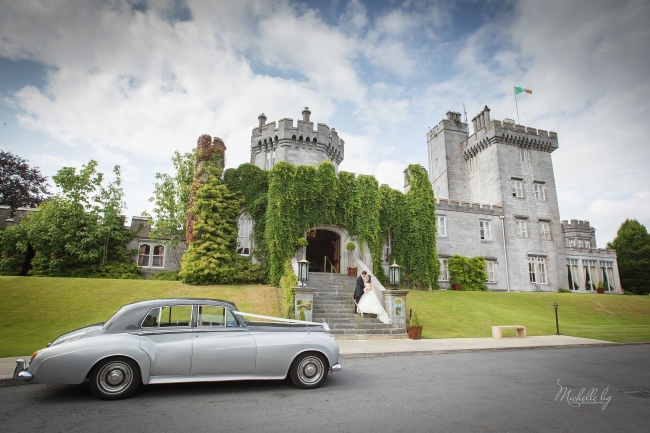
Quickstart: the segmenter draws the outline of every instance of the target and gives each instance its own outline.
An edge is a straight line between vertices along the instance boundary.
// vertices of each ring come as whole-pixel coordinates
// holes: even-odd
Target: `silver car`
[[[60,336],[45,348],[34,353],[28,365],[24,359],[18,359],[13,378],[43,383],[78,384],[87,380],[94,395],[103,399],[118,399],[128,397],[142,384],[243,380],[283,379],[288,376],[298,388],[317,388],[326,378],[329,371],[340,371],[339,348],[326,324],[274,318],[239,312],[233,302],[204,299],[159,299],[139,302],[124,306],[106,322],[79,329]]]

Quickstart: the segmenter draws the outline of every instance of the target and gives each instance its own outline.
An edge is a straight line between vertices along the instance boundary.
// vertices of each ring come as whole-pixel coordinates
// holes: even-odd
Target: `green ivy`
[[[292,319],[295,318],[295,293],[293,290],[298,285],[298,279],[294,272],[291,264],[291,260],[287,260],[284,265],[283,275],[280,279],[280,284],[282,299],[281,308],[283,317]]]
[[[487,261],[482,257],[476,257],[470,258],[458,255],[454,255],[448,259],[448,268],[451,279],[461,285],[461,290],[466,291],[488,291],[485,283],[487,279]]]

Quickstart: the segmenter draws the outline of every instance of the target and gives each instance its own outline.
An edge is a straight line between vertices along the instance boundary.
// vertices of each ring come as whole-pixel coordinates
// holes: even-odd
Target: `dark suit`
[[[356,281],[356,284],[354,294],[354,300],[358,303],[361,297],[364,293],[365,283],[362,277],[363,276],[359,276]],[[357,310],[356,305],[355,303],[354,311],[356,314]]]

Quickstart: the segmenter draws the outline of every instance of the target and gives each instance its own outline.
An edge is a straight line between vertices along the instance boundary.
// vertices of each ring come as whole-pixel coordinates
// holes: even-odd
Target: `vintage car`
[[[330,332],[327,324],[275,318],[239,312],[233,302],[205,299],[156,299],[126,305],[107,321],[70,332],[57,338],[45,348],[34,353],[28,365],[24,359],[18,359],[13,378],[43,383],[78,384],[88,380],[93,394],[102,399],[118,399],[128,397],[142,384],[244,380],[284,379],[288,376],[298,388],[317,388],[326,378],[329,371],[340,371],[339,348]]]

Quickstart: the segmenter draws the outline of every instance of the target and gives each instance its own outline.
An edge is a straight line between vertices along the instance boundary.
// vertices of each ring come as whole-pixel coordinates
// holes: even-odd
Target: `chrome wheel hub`
[[[314,356],[307,356],[299,363],[298,368],[298,376],[301,382],[308,384],[312,384],[318,382],[323,376],[325,369],[322,361],[318,357]]]
[[[99,389],[108,394],[116,394],[124,391],[131,385],[133,378],[133,372],[131,368],[127,363],[120,361],[117,361],[108,363],[102,367],[97,376],[97,385]]]
[[[115,386],[122,382],[122,381],[124,377],[123,371],[115,369],[117,370],[113,370],[108,374],[107,378],[107,382],[111,385]]]

